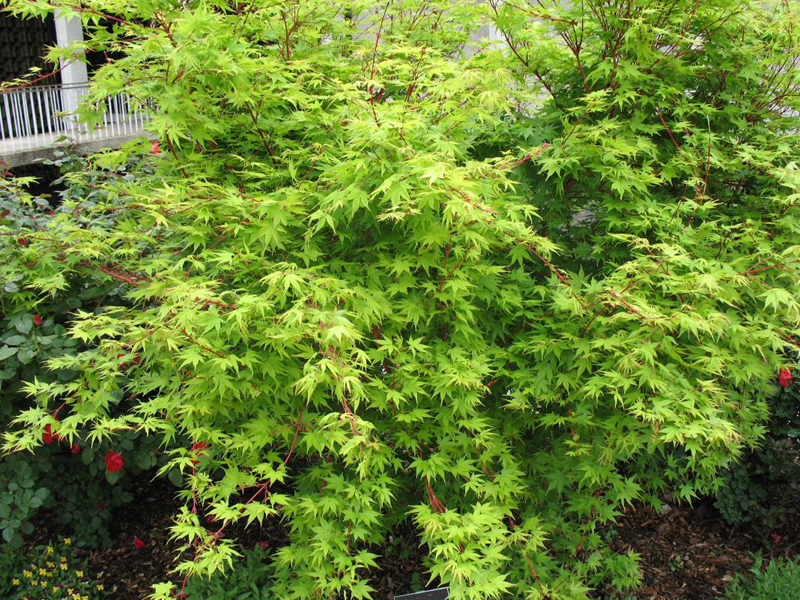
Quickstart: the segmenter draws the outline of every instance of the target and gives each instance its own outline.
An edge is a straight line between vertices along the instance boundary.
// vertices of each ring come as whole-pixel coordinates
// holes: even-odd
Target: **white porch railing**
[[[0,158],[6,155],[49,147],[62,143],[77,143],[121,137],[143,132],[147,116],[142,110],[136,109],[127,94],[121,94],[107,98],[102,123],[91,128],[77,120],[74,114],[81,101],[88,94],[89,84],[72,85],[50,85],[36,86],[0,93]]]

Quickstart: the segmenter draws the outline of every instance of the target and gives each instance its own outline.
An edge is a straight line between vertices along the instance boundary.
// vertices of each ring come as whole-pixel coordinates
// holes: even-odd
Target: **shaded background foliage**
[[[127,431],[107,446],[87,446],[83,436],[76,436],[69,444],[54,433],[60,411],[56,409],[41,438],[42,444],[28,453],[11,454],[0,461],[0,527],[4,541],[14,548],[21,546],[24,536],[33,533],[35,515],[43,508],[52,509],[59,520],[74,532],[76,545],[93,547],[110,542],[114,511],[130,499],[127,482],[116,485],[123,473],[107,474],[103,459],[104,451],[112,448],[123,451],[128,459],[126,472],[138,476],[154,469],[165,457],[158,447],[158,439]],[[34,405],[22,389],[25,381],[72,381],[78,372],[68,369],[50,369],[46,365],[50,359],[76,354],[86,347],[67,334],[67,327],[76,310],[95,310],[107,303],[121,300],[120,286],[101,277],[76,277],[71,279],[69,289],[56,294],[42,296],[21,286],[24,274],[3,281],[3,318],[0,322],[0,422],[5,430],[14,417]],[[90,223],[95,228],[110,224],[108,219],[86,219],[80,214],[108,201],[101,187],[105,181],[132,176],[125,167],[112,171],[90,169],[85,160],[65,156],[52,165],[63,173],[51,186],[61,191],[56,195],[28,196],[27,188],[34,183],[29,176],[5,180],[0,188],[0,213],[7,228],[44,231],[51,221],[67,214],[77,224]],[[24,236],[14,236],[10,243],[24,248],[29,242]],[[121,411],[122,394],[118,393],[113,410]],[[3,572],[9,578],[16,573],[13,568]],[[145,172],[137,165],[136,172]]]
[[[119,299],[78,309],[68,331],[81,348],[49,358],[49,367],[75,372],[74,379],[27,381],[32,405],[18,413],[5,439],[6,450],[33,449],[48,426],[68,443],[113,445],[131,429],[173,449],[161,472],[180,470],[187,479],[174,533],[194,556],[178,567],[189,576],[218,572],[237,557],[235,541],[223,536],[229,522],[285,518],[290,541],[271,556],[273,592],[283,598],[367,597],[369,571],[392,523],[410,518],[427,546],[430,575],[449,585],[456,600],[500,597],[580,599],[602,582],[624,589],[639,581],[634,556],[611,553],[598,529],[637,499],[657,504],[665,487],[681,500],[719,489],[722,470],[763,437],[778,369],[792,366],[800,333],[800,221],[798,217],[797,8],[787,2],[750,6],[732,0],[469,4],[446,1],[342,2],[327,0],[252,3],[88,0],[79,3],[6,0],[20,14],[44,16],[55,6],[87,24],[86,50],[114,50],[120,58],[96,72],[93,100],[121,91],[152,104],[151,128],[160,144],[137,143],[95,159],[108,169],[153,152],[132,176],[104,181],[96,205],[78,211],[74,200],[41,229],[23,222],[4,225],[2,275],[20,281],[3,302],[23,308],[88,278],[115,287]],[[505,43],[469,42],[471,32],[493,21]],[[208,514],[222,523],[215,532],[201,525]],[[166,584],[155,587],[157,599],[178,591]],[[53,49],[50,59],[67,58],[76,49]]]

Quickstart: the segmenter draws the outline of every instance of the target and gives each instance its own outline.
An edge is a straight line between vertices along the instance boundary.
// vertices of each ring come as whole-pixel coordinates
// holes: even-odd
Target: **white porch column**
[[[61,65],[63,69],[61,73],[62,82],[66,87],[61,93],[64,111],[71,114],[77,109],[80,97],[85,93],[84,87],[75,85],[88,84],[87,64],[77,56],[70,60],[63,60]],[[56,10],[55,19],[56,39],[59,47],[66,47],[75,42],[83,42],[83,32],[81,22],[79,18],[68,19],[62,16]]]

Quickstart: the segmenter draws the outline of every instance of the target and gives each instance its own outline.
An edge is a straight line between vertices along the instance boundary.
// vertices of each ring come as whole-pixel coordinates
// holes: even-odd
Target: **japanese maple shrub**
[[[173,530],[193,553],[178,568],[187,575],[210,573],[230,563],[237,551],[227,525],[285,518],[290,540],[271,555],[275,597],[301,600],[369,597],[368,573],[392,523],[409,518],[421,535],[431,576],[450,586],[454,598],[582,599],[599,584],[623,587],[638,583],[636,556],[611,553],[597,529],[636,500],[652,500],[665,487],[684,500],[719,486],[718,472],[760,439],[779,370],[790,365],[800,339],[800,262],[797,4],[781,2],[661,0],[470,3],[453,0],[337,1],[6,0],[14,12],[41,16],[55,7],[86,24],[86,40],[77,48],[52,50],[50,58],[79,60],[82,50],[112,50],[122,57],[98,71],[84,117],[96,120],[106,96],[124,91],[150,110],[149,130],[158,138],[97,158],[107,166],[138,152],[149,156],[154,173],[114,183],[116,225],[108,230],[62,218],[38,230],[5,231],[5,272],[25,274],[21,284],[46,295],[66,272],[102,273],[126,286],[125,304],[77,313],[69,333],[93,348],[50,364],[84,373],[73,382],[27,382],[36,403],[4,438],[7,450],[31,448],[47,423],[66,441],[88,427],[95,442],[130,428],[193,441],[167,465],[186,473],[185,505]],[[122,392],[131,404],[123,415],[108,415],[109,400]],[[163,583],[154,594],[163,599],[184,590]],[[476,38],[492,22],[500,42]],[[66,402],[57,424],[48,415]]]

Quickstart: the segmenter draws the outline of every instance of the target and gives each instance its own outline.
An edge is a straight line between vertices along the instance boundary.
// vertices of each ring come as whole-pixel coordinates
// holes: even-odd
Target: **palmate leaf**
[[[119,295],[72,318],[69,334],[92,347],[50,362],[78,374],[75,380],[29,382],[25,388],[40,405],[19,415],[3,446],[20,451],[38,444],[55,402],[65,403],[63,424],[99,441],[125,427],[206,441],[214,449],[198,463],[182,448],[165,471],[182,468],[187,496],[222,518],[258,525],[279,515],[288,522],[289,540],[272,555],[275,597],[302,600],[371,596],[368,571],[394,524],[409,519],[420,535],[428,571],[458,599],[511,597],[581,600],[596,586],[636,584],[635,555],[613,555],[595,530],[637,499],[653,501],[666,484],[678,498],[690,499],[713,488],[716,471],[758,441],[776,371],[796,358],[800,321],[798,75],[782,66],[799,57],[796,5],[778,2],[743,7],[737,0],[515,3],[419,0],[385,3],[332,0],[170,3],[135,0],[7,0],[9,11],[39,16],[55,8],[85,22],[85,48],[120,56],[96,72],[92,93],[97,100],[122,92],[149,102],[149,130],[160,142],[160,154],[140,142],[94,159],[109,168],[139,154],[138,170],[104,184],[109,195],[51,220],[44,229],[2,222],[3,277],[19,288],[4,291],[4,306],[24,306],[75,281],[110,281]],[[204,540],[180,570],[198,575],[227,567],[236,550],[206,532],[188,504],[172,532],[182,543]],[[492,22],[502,42],[477,42],[469,36]],[[16,360],[16,347],[3,340],[0,360]],[[34,322],[20,319],[17,333],[30,336]],[[111,32],[95,23],[105,13],[116,24]],[[70,50],[54,49],[51,57],[67,60]]]

